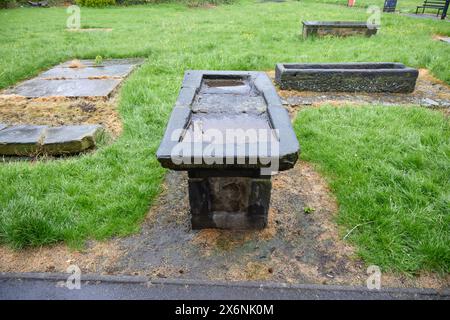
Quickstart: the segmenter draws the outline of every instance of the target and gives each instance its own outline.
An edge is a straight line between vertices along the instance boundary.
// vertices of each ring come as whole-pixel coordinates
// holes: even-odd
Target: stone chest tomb
[[[369,37],[376,34],[379,28],[379,25],[372,25],[365,22],[353,21],[303,21],[302,35],[304,39],[313,36],[321,37],[326,36],[338,36],[342,37],[360,35]]]
[[[418,70],[407,67],[401,63],[383,62],[369,63],[307,63],[303,64],[289,63],[280,63],[276,65],[275,76],[276,81],[282,89],[292,89],[301,91],[338,92],[370,92],[375,93],[379,92],[396,93],[410,93],[414,91],[416,82],[418,75]]]
[[[283,108],[275,89],[267,75],[261,72],[219,71],[187,71],[178,98],[172,113],[164,136],[156,155],[162,166],[174,170],[187,170],[189,179],[189,194],[192,228],[259,229],[266,227],[271,191],[271,173],[293,167],[298,157],[299,145],[291,125],[287,111]]]

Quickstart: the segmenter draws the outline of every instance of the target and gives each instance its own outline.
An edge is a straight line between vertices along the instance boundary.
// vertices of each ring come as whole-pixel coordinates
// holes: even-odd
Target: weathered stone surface
[[[95,125],[81,125],[54,127],[27,125],[19,125],[6,128],[0,131],[0,155],[15,156],[34,156],[38,154],[56,155],[71,154],[78,153],[95,146],[98,136],[103,130],[101,126]]]
[[[4,129],[0,131],[0,155],[9,155],[26,156],[32,154],[37,154],[40,150],[40,145],[44,135],[46,126],[23,125],[19,125]]]
[[[212,228],[233,229],[261,229],[266,226],[270,200],[271,186],[270,173],[277,170],[286,170],[294,165],[298,157],[299,145],[286,110],[284,109],[273,85],[266,74],[258,72],[216,71],[188,71],[185,75],[182,88],[168,124],[163,140],[157,152],[157,156],[162,166],[176,170],[189,170],[189,195],[192,229]],[[196,133],[212,132],[222,139],[205,142],[201,136],[197,138]],[[231,131],[241,130],[239,136],[244,140],[231,139],[226,135]],[[218,154],[205,156],[204,151],[211,146],[218,147]],[[180,154],[181,163],[173,159],[182,146],[187,153]],[[255,133],[252,138],[245,133],[251,130]],[[269,165],[273,165],[276,160],[274,167],[264,171]],[[279,143],[272,148],[273,140]],[[271,155],[270,161],[266,162],[267,155]]]
[[[77,126],[67,126],[48,128],[46,131],[45,137],[43,140],[43,151],[45,154],[54,155],[69,154],[78,153],[95,146],[97,137],[103,129],[98,125],[79,125]]]
[[[2,130],[6,128],[8,126],[6,124],[0,123],[0,130]]]
[[[223,177],[218,177],[212,176],[201,178],[189,177],[189,194],[192,218],[191,216],[192,229],[214,228],[227,229],[263,229],[267,224],[267,217],[269,208],[271,188],[271,182],[270,177],[257,178],[237,176]]]
[[[357,22],[335,21],[303,21],[302,23],[303,27],[302,32],[303,38],[305,39],[311,36],[317,36],[319,37],[331,35],[332,36],[339,36],[343,37],[347,36],[362,35],[369,37],[376,34],[378,30],[379,26],[375,26],[369,25],[365,22]]]
[[[75,79],[79,78],[83,79],[90,78],[115,77],[124,77],[130,73],[133,69],[135,65],[127,64],[121,65],[108,65],[101,67],[95,67],[97,66],[89,67],[76,68],[62,67],[55,67],[47,71],[40,74],[39,78],[48,79]]]
[[[418,75],[418,70],[407,67],[399,63],[383,63],[350,63],[328,64],[277,64],[275,79],[282,89],[292,89],[302,91],[347,92],[375,92],[408,93],[413,92]]]
[[[55,80],[48,80],[36,78],[27,81],[9,91],[9,93],[23,96],[33,98],[51,96],[80,97],[86,97],[90,96],[99,97],[107,97],[117,86],[122,81],[119,79],[77,79]]]
[[[221,71],[186,71],[181,90],[162,142],[157,153],[158,159],[164,167],[179,170],[183,170],[214,167],[231,169],[242,168],[250,168],[257,169],[264,166],[258,154],[251,154],[252,147],[251,143],[245,142],[230,148],[223,155],[222,164],[206,164],[201,154],[195,154],[195,149],[190,153],[184,153],[182,157],[193,161],[174,164],[172,151],[183,145],[190,149],[187,145],[194,141],[187,139],[192,136],[195,125],[204,131],[215,128],[224,133],[228,129],[256,130],[263,129],[268,132],[278,130],[279,150],[272,150],[271,146],[268,146],[269,154],[276,154],[280,170],[290,169],[298,157],[299,145],[290,123],[288,113],[283,107],[274,87],[267,75],[261,72]],[[174,138],[173,133],[177,131],[181,133],[183,128],[188,130],[182,131],[190,135],[184,134]],[[250,159],[256,157],[259,163],[250,163]],[[243,159],[245,163],[237,163],[237,159]],[[226,159],[233,159],[232,163],[226,163]],[[270,166],[266,163],[266,167]]]
[[[101,65],[105,66],[120,65],[126,65],[128,64],[137,66],[141,64],[145,61],[145,59],[137,58],[125,58],[123,59],[106,59],[102,61]],[[84,60],[79,60],[82,65],[88,67],[93,67],[97,66],[97,65],[94,60],[82,59]],[[72,64],[72,60],[69,60],[57,66],[58,67],[68,67]]]
[[[109,96],[121,81],[138,65],[143,63],[144,59],[114,59],[103,61],[101,66],[96,65],[93,60],[80,60],[82,67],[76,68],[71,68],[71,61],[66,62],[40,74],[38,77],[24,82],[6,92],[10,94],[15,94],[31,98],[53,96],[76,97],[105,97]]]

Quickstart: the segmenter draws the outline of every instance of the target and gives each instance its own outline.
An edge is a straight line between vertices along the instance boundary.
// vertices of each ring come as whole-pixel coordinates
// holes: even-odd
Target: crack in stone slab
[[[63,63],[43,72],[35,78],[26,81],[11,89],[5,91],[6,94],[14,94],[30,98],[34,98],[54,96],[73,97],[108,97],[124,79],[127,76],[138,66],[145,61],[142,59],[111,59],[103,61],[101,65],[96,64],[93,60],[70,61]]]
[[[41,153],[49,155],[57,155],[78,153],[95,146],[97,138],[102,131],[102,127],[98,125],[85,125],[69,126],[53,127],[30,125],[18,125],[6,128],[0,132],[0,155],[9,156],[29,156],[36,155]]]

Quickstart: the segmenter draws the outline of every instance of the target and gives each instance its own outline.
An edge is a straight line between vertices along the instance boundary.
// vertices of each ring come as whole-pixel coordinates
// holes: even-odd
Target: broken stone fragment
[[[43,151],[45,154],[54,155],[77,153],[91,148],[95,146],[97,138],[102,131],[102,127],[98,125],[85,125],[71,126],[66,126],[47,128],[44,140],[43,141]]]
[[[53,127],[30,125],[18,125],[0,130],[0,155],[15,156],[33,156],[38,154],[57,155],[78,153],[95,146],[98,138],[103,129],[100,125],[72,125],[57,127]]]
[[[11,155],[24,156],[38,153],[43,136],[46,126],[24,125],[19,125],[4,129],[0,131],[0,155]]]

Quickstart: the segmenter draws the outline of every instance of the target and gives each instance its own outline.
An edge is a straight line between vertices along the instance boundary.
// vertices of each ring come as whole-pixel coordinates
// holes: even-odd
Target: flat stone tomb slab
[[[55,127],[28,125],[17,125],[8,127],[0,131],[0,155],[5,156],[34,156],[38,154],[56,155],[71,154],[78,153],[95,146],[97,138],[102,131],[102,127],[98,125],[78,125]]]
[[[218,71],[188,71],[185,76],[181,90],[167,127],[166,132],[157,153],[158,159],[164,167],[176,170],[187,170],[189,175],[189,193],[192,229],[211,228],[240,229],[260,229],[266,226],[270,200],[271,184],[270,174],[274,171],[289,169],[294,165],[298,157],[299,146],[287,112],[283,107],[274,87],[266,74],[258,72]]]
[[[24,156],[37,153],[39,150],[39,148],[46,126],[24,125],[20,125],[7,128],[0,131],[0,155],[11,155]]]
[[[71,154],[80,152],[95,146],[97,138],[103,128],[98,125],[67,125],[69,126],[53,127],[47,129],[43,141],[43,151],[47,154]]]
[[[378,30],[379,26],[377,25],[369,25],[365,22],[353,21],[302,21],[302,34],[304,39],[305,39],[311,36],[316,36],[320,37],[329,35],[334,36],[346,36],[363,35],[369,37],[376,34]]]
[[[407,67],[400,63],[381,62],[379,63],[363,63],[309,64],[282,63],[276,64],[275,77],[276,81],[282,89],[290,89],[302,91],[337,92],[375,92],[398,93],[410,93],[414,91],[416,82],[418,75],[418,70]]]
[[[100,66],[95,64],[95,61],[89,60],[81,60],[78,67],[72,68],[72,62],[66,62],[42,73],[36,78],[26,81],[11,89],[6,91],[9,94],[15,94],[31,98],[54,96],[73,97],[108,97],[113,91],[128,74],[132,72],[135,67],[144,61],[141,59],[112,59],[103,61]]]
[[[38,78],[49,79],[58,79],[62,78],[75,79],[82,78],[123,77],[127,76],[133,69],[135,65],[127,64],[122,65],[109,65],[98,67],[93,66],[77,68],[63,67],[55,67],[47,71],[42,73]]]
[[[122,79],[76,79],[54,80],[48,80],[36,78],[24,82],[9,93],[11,93],[31,98],[54,96],[75,97],[87,97],[91,96],[100,97],[107,97],[120,83]]]

